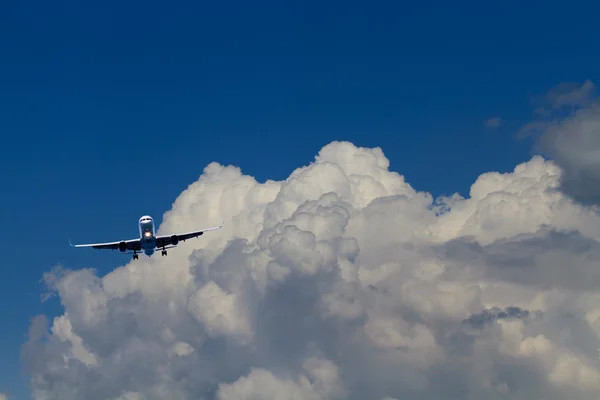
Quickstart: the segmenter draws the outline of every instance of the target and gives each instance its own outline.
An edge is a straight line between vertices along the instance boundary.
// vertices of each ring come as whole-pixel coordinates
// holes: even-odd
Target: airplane
[[[138,259],[138,252],[143,252],[146,256],[151,257],[154,253],[156,249],[162,249],[161,256],[167,256],[167,249],[176,247],[179,242],[198,237],[208,231],[212,231],[221,228],[224,224],[214,227],[196,231],[184,233],[160,236],[156,236],[154,221],[151,216],[145,215],[140,218],[138,223],[140,238],[135,239],[93,244],[83,244],[73,245],[69,238],[69,244],[73,247],[91,247],[99,250],[104,249],[120,250],[121,252],[132,251],[133,259]]]

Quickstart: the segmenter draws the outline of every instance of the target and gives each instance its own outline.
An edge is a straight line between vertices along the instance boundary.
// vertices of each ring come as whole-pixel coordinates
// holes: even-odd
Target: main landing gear
[[[134,249],[133,257],[134,261],[136,258],[137,260],[139,256],[138,255]]]
[[[163,251],[162,249],[161,254],[163,256],[167,256],[167,249],[166,251],[163,247]]]

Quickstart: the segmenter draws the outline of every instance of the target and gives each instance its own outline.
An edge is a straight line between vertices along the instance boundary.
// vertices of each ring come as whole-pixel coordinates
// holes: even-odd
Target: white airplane
[[[156,236],[154,222],[150,216],[145,215],[140,218],[138,223],[140,238],[136,239],[102,243],[72,245],[69,239],[69,244],[73,247],[91,247],[99,250],[104,249],[120,250],[121,252],[132,251],[133,259],[138,259],[138,252],[142,252],[149,257],[153,255],[156,249],[162,249],[162,257],[167,255],[166,249],[176,247],[179,241],[185,241],[189,239],[201,236],[205,232],[215,230],[221,228],[223,224],[218,226],[197,231],[160,236]]]

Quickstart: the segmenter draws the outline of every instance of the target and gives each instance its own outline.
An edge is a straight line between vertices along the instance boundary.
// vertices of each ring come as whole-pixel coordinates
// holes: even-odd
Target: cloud
[[[545,95],[536,97],[531,101],[538,106],[534,111],[541,115],[549,115],[566,107],[571,110],[587,106],[595,101],[596,91],[596,86],[591,80],[587,80],[582,84],[575,82],[563,82],[550,89]]]
[[[525,320],[533,316],[541,316],[544,314],[539,311],[535,312],[531,312],[527,310],[523,310],[518,307],[510,306],[502,310],[497,307],[493,307],[488,310],[484,310],[478,314],[474,314],[462,321],[476,328],[481,328],[492,322],[504,319],[520,319]]]
[[[502,118],[498,117],[494,117],[485,121],[484,124],[486,128],[494,129],[500,127],[500,126],[502,123]]]
[[[2,393],[0,393],[0,400],[8,400],[8,396]]]
[[[489,172],[478,177],[466,199],[458,195],[433,199],[430,194],[414,190],[400,174],[389,170],[389,163],[381,149],[359,148],[348,142],[333,142],[321,149],[314,162],[296,170],[285,180],[260,183],[235,167],[209,163],[198,180],[181,193],[164,217],[159,233],[189,230],[225,219],[225,228],[184,243],[166,257],[140,258],[103,276],[90,269],[68,270],[60,266],[45,275],[45,283],[61,302],[66,311],[51,322],[42,316],[34,318],[22,352],[35,399],[220,399],[481,399],[597,399],[600,394],[600,269],[600,216],[558,192],[564,172],[556,163],[536,156],[507,173]]]
[[[596,94],[596,85],[588,80],[581,85],[570,83],[561,84],[549,91],[548,95],[538,98],[539,106],[536,110],[536,117],[521,129],[520,135],[533,135],[536,139],[536,150],[552,158],[564,171],[560,187],[562,191],[573,199],[586,205],[600,205],[600,102]]]

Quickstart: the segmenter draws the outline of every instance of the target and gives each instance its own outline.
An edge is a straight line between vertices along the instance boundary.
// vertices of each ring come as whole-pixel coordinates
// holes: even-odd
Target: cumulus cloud
[[[544,96],[538,97],[535,101],[538,106],[534,120],[524,126],[520,133],[535,136],[537,140],[537,146],[536,150],[552,158],[564,171],[560,187],[562,191],[575,200],[587,205],[598,205],[600,201],[600,101],[597,96],[596,85],[589,80],[580,85],[575,83],[563,83],[552,89]]]
[[[285,180],[259,183],[236,167],[212,163],[176,200],[164,217],[159,233],[192,229],[225,219],[225,228],[184,243],[166,257],[140,258],[101,277],[94,270],[57,268],[44,276],[48,288],[60,299],[65,313],[50,321],[41,315],[33,319],[23,354],[35,399],[176,399],[433,399],[597,399],[600,394],[600,268],[600,217],[558,191],[564,172],[557,164],[536,156],[507,173],[489,172],[478,177],[466,199],[458,195],[433,199],[430,194],[414,190],[398,172],[389,171],[389,162],[380,149],[359,148],[347,142],[334,142],[321,149],[312,164],[297,169]]]

